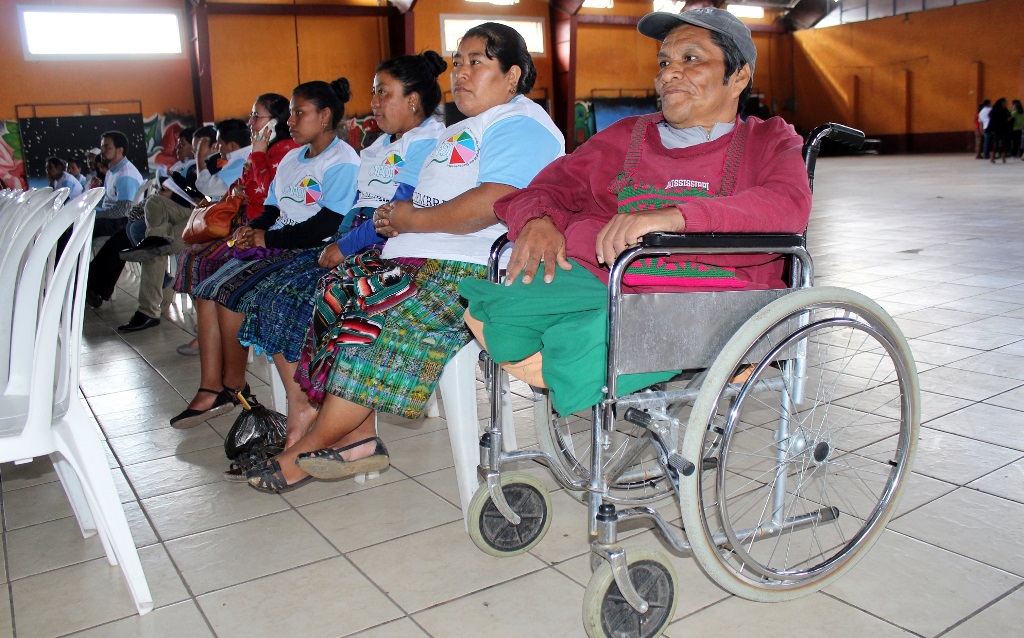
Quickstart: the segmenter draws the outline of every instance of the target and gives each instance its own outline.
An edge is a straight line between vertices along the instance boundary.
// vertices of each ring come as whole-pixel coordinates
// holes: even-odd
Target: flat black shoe
[[[198,392],[218,395],[210,409],[204,410],[186,409],[174,417],[170,419],[170,425],[177,429],[185,429],[194,427],[218,415],[230,412],[237,405],[231,398],[230,391],[225,390],[217,391],[205,388],[199,388]]]
[[[121,260],[128,261],[147,261],[156,257],[168,254],[171,243],[167,238],[152,236],[144,238],[137,246],[119,251],[119,256]]]
[[[122,332],[134,332],[144,330],[156,326],[160,324],[160,320],[155,318],[150,317],[142,313],[137,311],[128,323],[118,327],[117,329]]]
[[[90,290],[86,290],[85,297],[86,304],[93,308],[97,309],[102,306],[103,301],[104,301],[100,295]]]

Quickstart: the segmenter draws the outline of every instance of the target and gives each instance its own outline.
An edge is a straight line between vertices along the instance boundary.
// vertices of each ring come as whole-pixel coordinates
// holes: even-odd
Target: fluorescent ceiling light
[[[501,23],[510,26],[520,33],[526,42],[528,51],[534,56],[544,56],[546,52],[546,36],[545,23],[542,18],[508,18],[442,14],[441,20],[444,55],[452,55],[457,49],[459,39],[471,28],[490,21]]]
[[[507,5],[513,5],[518,4],[519,0],[466,0],[469,2],[490,3],[490,4],[502,6]]]
[[[760,19],[764,17],[764,8],[760,6],[747,5],[729,4],[726,9],[734,15],[741,18]]]
[[[681,13],[684,9],[686,4],[686,0],[653,0],[653,10],[658,11],[674,13]]]
[[[157,57],[182,55],[182,41],[179,14],[175,12],[156,12],[92,11],[79,8],[22,5],[18,7],[26,59],[78,58]]]
[[[584,0],[582,7],[586,8],[603,9],[611,9],[615,6],[613,0]]]

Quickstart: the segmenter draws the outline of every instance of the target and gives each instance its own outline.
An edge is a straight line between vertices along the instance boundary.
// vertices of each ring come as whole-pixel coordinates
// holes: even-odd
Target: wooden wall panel
[[[352,91],[352,99],[346,106],[347,116],[370,114],[370,95],[375,69],[379,62],[389,56],[387,49],[387,27],[385,18],[367,17],[299,17],[298,22],[298,49],[300,82],[315,80],[331,81],[339,77],[345,77],[349,80]]]

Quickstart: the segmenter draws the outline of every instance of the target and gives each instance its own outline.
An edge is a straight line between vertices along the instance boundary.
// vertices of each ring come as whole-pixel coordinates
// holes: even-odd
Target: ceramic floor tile
[[[193,593],[199,595],[339,555],[311,526],[293,511],[286,511],[170,541],[165,544]]]
[[[963,325],[986,319],[989,315],[972,312],[966,312],[945,308],[938,308],[932,307],[915,311],[901,315],[901,319],[909,319],[917,321],[922,321],[942,325],[947,327],[951,327]]]
[[[322,561],[227,588],[198,597],[198,601],[218,636],[237,636],[277,638],[292,636],[331,638],[352,633],[403,616],[402,612],[370,581],[342,557]],[[336,592],[337,605],[328,604],[313,592]],[[267,592],[274,592],[274,605],[267,605]]]
[[[299,512],[322,534],[341,551],[346,552],[373,545],[460,519],[461,511],[411,480],[404,480],[298,508]]]
[[[750,627],[756,627],[759,634],[800,638],[819,638],[825,634],[850,638],[861,636],[876,638],[905,637],[910,638],[913,634],[821,593],[783,603],[763,604],[732,597],[672,624],[665,633],[666,638],[688,638],[696,636],[735,636],[750,635]],[[798,622],[793,619],[821,619],[821,622]],[[830,629],[822,628],[824,622]]]
[[[461,520],[449,524],[400,538],[365,549],[349,553],[348,556],[359,569],[381,587],[404,611],[412,613],[518,577],[545,567],[545,563],[528,554],[504,558],[493,557],[482,552],[472,543]],[[450,565],[459,565],[457,570],[449,569]],[[400,556],[409,557],[404,560],[395,560]]]
[[[1024,406],[1024,386],[1022,386],[1001,394],[989,398],[985,400],[984,404],[990,404],[1017,410]]]
[[[119,411],[102,415],[97,418],[107,437],[117,437],[170,427],[169,420],[187,407],[187,403],[181,397],[150,406]]]
[[[827,593],[852,605],[921,635],[934,636],[996,599],[1020,583],[1021,578],[948,551],[893,532],[885,532],[879,540],[866,554],[856,568],[826,589]]]
[[[4,587],[0,589],[0,638],[14,638],[10,599],[8,588]]]
[[[941,305],[938,307],[977,313],[984,313],[990,315],[996,315],[1013,312],[1020,309],[1022,304],[990,299],[976,296],[953,301]]]
[[[10,556],[8,563],[10,578],[14,580],[98,558],[105,555],[103,547],[98,536],[94,535],[84,539],[75,517],[71,516],[14,530],[7,533],[7,545]]]
[[[922,338],[926,340],[985,350],[993,349],[1019,341],[1022,337],[1013,334],[978,331],[971,325],[951,328],[937,332],[931,333]]]
[[[110,374],[80,379],[80,387],[87,397],[96,397],[117,392],[132,391],[139,393],[146,393],[151,388],[156,387],[162,384],[166,385],[166,380],[153,369],[147,366],[146,368],[121,374]]]
[[[952,368],[1021,380],[1024,379],[1024,356],[1021,356],[999,352],[986,352],[963,359],[949,363],[948,366]]]
[[[413,621],[408,618],[404,618],[352,635],[352,638],[430,638]]]
[[[158,542],[156,533],[142,509],[137,500],[122,504],[134,540],[137,547],[145,547]]]
[[[992,471],[1024,456],[1021,451],[1010,449],[925,427],[921,431],[914,467],[915,472],[959,485],[963,485]],[[871,447],[866,451],[870,455]]]
[[[433,638],[462,638],[468,636],[506,636],[513,630],[517,636],[558,636],[562,638],[584,638],[585,634],[580,617],[584,588],[569,578],[553,570],[547,569],[416,614],[414,618]]]
[[[413,476],[452,466],[454,462],[451,450],[451,445],[447,429],[444,429],[394,441],[387,444],[392,465],[407,475]]]
[[[461,507],[459,490],[456,474],[453,466],[452,467],[416,476],[414,480],[433,492],[453,505],[457,507]]]
[[[91,397],[89,401],[90,409],[102,420],[102,416],[114,412],[120,412],[131,409],[148,407],[182,397],[172,388],[164,382],[164,384],[147,388],[143,391],[127,390]]]
[[[423,417],[415,419],[405,419],[391,415],[378,415],[378,436],[389,445],[395,441],[423,434],[443,430],[447,427],[443,418],[429,418]]]
[[[106,557],[17,580],[12,583],[14,614],[20,635],[39,637],[56,636],[134,615],[136,611],[119,568],[108,564]],[[188,594],[163,548],[158,545],[138,551],[156,607],[164,606],[186,599]],[[60,600],[60,606],[38,604],[40,600]]]
[[[54,481],[4,493],[3,497],[4,511],[4,526],[8,531],[22,527],[72,516],[73,512],[62,485],[59,481]]]
[[[1019,576],[1024,574],[1024,553],[1019,542],[1019,530],[1024,529],[1024,505],[967,488],[961,488],[915,510],[890,524],[893,530],[980,561]]]
[[[75,634],[75,638],[205,638],[214,636],[193,600],[188,600],[176,604],[156,609],[145,616],[131,616]]]
[[[1020,380],[961,370],[945,367],[925,371],[919,375],[922,390],[975,401],[981,401],[1019,386],[1024,385]]]
[[[920,364],[925,363],[936,365],[943,365],[978,354],[980,351],[975,349],[917,339],[911,339],[909,343],[916,362]]]
[[[223,446],[217,445],[201,450],[183,453],[125,466],[124,471],[140,498],[144,499],[185,489],[223,481],[223,472],[228,468],[229,462],[225,456]]]
[[[140,433],[110,438],[110,445],[123,465],[129,465],[185,453],[212,448],[219,448],[223,451],[223,438],[203,423],[193,428],[183,430],[167,427]]]
[[[220,481],[142,500],[143,505],[163,540],[173,539],[277,512],[288,509],[288,504],[277,495],[259,493],[244,483]]]
[[[1024,450],[1024,412],[987,403],[977,403],[928,422],[927,427],[1013,449]]]
[[[0,486],[3,492],[6,492],[35,485],[57,481],[58,477],[49,459],[41,457],[29,463],[22,464],[8,463],[0,464]]]
[[[1014,335],[1024,336],[1024,318],[1009,316],[997,316],[987,318],[972,324],[971,327],[984,331],[989,331]]]
[[[981,636],[1010,636],[1019,634],[1024,623],[1024,589],[1019,589],[1008,596],[998,601],[944,635],[943,638],[975,638]]]
[[[1024,503],[1024,460],[1019,460],[1008,465],[998,469],[968,484],[969,487],[1000,497]]]

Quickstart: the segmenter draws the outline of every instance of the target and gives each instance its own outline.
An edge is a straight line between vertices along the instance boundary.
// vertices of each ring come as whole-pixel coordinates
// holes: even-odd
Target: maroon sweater
[[[811,207],[811,194],[801,153],[802,139],[780,117],[763,121],[751,116],[732,132],[716,140],[683,149],[665,149],[655,123],[648,124],[640,162],[633,175],[633,182],[662,188],[699,185],[711,193],[718,193],[722,184],[726,151],[740,127],[746,127],[746,140],[739,158],[732,197],[693,197],[678,206],[685,220],[685,233],[801,233],[806,229]],[[571,154],[555,160],[536,176],[529,186],[499,199],[494,206],[497,216],[508,225],[510,239],[514,240],[528,221],[546,215],[566,236],[567,254],[607,284],[608,269],[596,260],[596,235],[617,211],[617,195],[608,189],[623,167],[625,154],[637,117],[628,117],[597,134]],[[783,259],[773,255],[674,256],[673,261],[690,261],[735,269],[737,276],[748,282],[747,288],[783,288]],[[629,289],[637,293],[679,289],[646,286]]]

